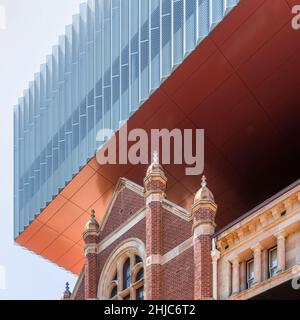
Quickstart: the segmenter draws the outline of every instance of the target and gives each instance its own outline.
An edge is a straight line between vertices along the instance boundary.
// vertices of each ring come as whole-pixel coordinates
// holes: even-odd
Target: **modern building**
[[[300,118],[298,80],[300,33],[291,26],[293,1],[282,0],[92,0],[80,6],[80,14],[73,17],[73,23],[59,39],[59,45],[53,47],[53,54],[49,56],[15,108],[15,193],[15,238],[17,243],[79,276],[86,262],[84,251],[87,240],[82,238],[82,232],[93,208],[96,213],[96,220],[104,227],[107,211],[122,177],[141,192],[147,165],[115,164],[100,165],[97,156],[105,144],[117,138],[125,120],[129,129],[205,129],[205,174],[218,205],[216,234],[220,243],[226,243],[231,233],[236,237],[234,221],[252,210],[283,190],[299,180],[300,140]],[[190,215],[199,186],[199,176],[187,176],[182,165],[164,165],[164,171],[168,179],[166,190],[171,207],[175,207],[179,215]],[[232,260],[235,249],[241,266],[251,258],[251,249],[247,258],[234,241],[235,247],[226,252],[227,245],[216,245],[221,254],[220,263]],[[131,212],[133,216],[143,205],[139,202],[132,210],[125,207],[125,202],[120,205],[118,219],[110,228],[119,228]],[[97,133],[104,128],[112,129],[115,134],[108,140],[96,141]],[[182,244],[174,240],[163,254]],[[136,255],[147,263],[148,255],[139,250]],[[187,233],[181,237],[183,242],[191,237],[191,221]],[[234,289],[245,283],[241,274],[238,285],[235,281]],[[226,292],[220,294],[222,299],[229,296]],[[254,261],[257,279],[258,267]],[[191,261],[187,268],[195,267]],[[165,297],[175,297],[173,292]],[[230,258],[223,260],[229,252]],[[140,201],[145,200],[140,194]]]

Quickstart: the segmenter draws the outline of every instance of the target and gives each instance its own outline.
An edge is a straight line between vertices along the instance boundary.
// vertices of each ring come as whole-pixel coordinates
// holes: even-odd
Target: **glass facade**
[[[23,231],[71,179],[89,159],[94,156],[97,148],[96,137],[98,131],[102,128],[118,129],[121,121],[129,118],[171,72],[174,66],[180,64],[183,60],[239,0],[90,0],[80,6],[80,13],[73,16],[73,24],[66,27],[65,35],[59,37],[59,43],[55,46],[43,65],[14,109],[14,164],[15,168],[14,187],[14,204],[15,238]]]

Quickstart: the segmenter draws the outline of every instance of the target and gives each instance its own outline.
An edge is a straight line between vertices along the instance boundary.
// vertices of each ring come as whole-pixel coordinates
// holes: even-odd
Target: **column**
[[[282,231],[277,234],[276,233],[277,241],[277,258],[278,268],[277,272],[279,273],[285,271],[286,267],[286,254],[285,241],[287,234],[285,231]]]
[[[213,273],[213,298],[214,300],[218,300],[218,261],[220,258],[220,252],[216,249],[212,251],[212,255]]]
[[[211,252],[212,250],[212,237],[215,232],[215,219],[217,208],[213,195],[207,186],[206,178],[203,175],[202,180],[201,188],[196,194],[192,208],[193,222],[193,238],[194,260],[194,300],[209,300],[213,299],[213,264]]]
[[[97,247],[98,241],[100,234],[100,228],[99,224],[96,219],[94,210],[92,210],[90,219],[86,225],[85,230],[83,234],[83,237],[85,245],[85,266],[84,270],[85,274],[85,300],[97,299],[98,277],[99,277],[98,270],[98,262]]]
[[[262,281],[267,280],[269,276],[269,265],[268,250],[264,249],[262,252]]]
[[[232,265],[232,294],[235,295],[239,293],[240,289],[240,263],[238,258],[237,257],[233,260]]]
[[[144,181],[146,209],[146,252],[147,256],[146,260],[145,277],[145,300],[159,300],[163,299],[162,276],[163,270],[161,265],[162,249],[162,234],[163,222],[162,218],[163,214],[162,201],[165,197],[165,192],[167,183],[167,179],[165,175],[162,167],[159,163],[158,153],[156,151],[153,156],[153,162],[148,169]]]
[[[253,248],[254,260],[254,285],[260,283],[262,278],[262,246],[259,244]]]
[[[246,261],[242,261],[240,264],[240,290],[243,291],[247,289],[247,278]]]

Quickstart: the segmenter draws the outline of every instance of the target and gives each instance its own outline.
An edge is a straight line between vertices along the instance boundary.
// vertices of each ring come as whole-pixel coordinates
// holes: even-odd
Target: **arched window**
[[[117,286],[118,285],[114,285],[111,290],[110,298],[112,299],[117,296],[117,291],[118,293]]]
[[[103,269],[99,282],[98,297],[104,300],[108,299],[115,300],[144,300],[144,260],[145,250],[144,245],[139,239],[130,239],[123,243],[112,252],[111,256],[107,261]]]
[[[110,297],[110,298],[116,300],[144,300],[144,272],[143,261],[141,257],[127,253],[125,255],[125,261],[123,256],[116,262],[116,280],[112,278],[112,283],[115,282],[120,284],[114,288]]]
[[[137,273],[135,281],[136,282],[144,278],[144,270],[142,267]]]
[[[123,290],[124,290],[130,287],[131,279],[131,273],[130,258],[128,258],[124,264],[123,269]]]

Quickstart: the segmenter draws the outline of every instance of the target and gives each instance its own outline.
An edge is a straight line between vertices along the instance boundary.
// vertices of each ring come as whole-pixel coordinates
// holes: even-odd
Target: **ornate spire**
[[[95,210],[93,208],[91,211],[91,220],[89,220],[93,223],[95,223],[96,219],[94,218],[96,218],[95,214]]]
[[[98,231],[99,229],[99,224],[96,219],[95,210],[93,209],[91,209],[91,214],[90,219],[87,223],[86,226],[86,230],[89,231]]]
[[[62,296],[62,300],[69,300],[71,297],[71,293],[70,289],[69,284],[70,283],[66,282],[65,290]]]
[[[194,203],[196,203],[200,201],[210,201],[214,202],[214,197],[211,191],[208,189],[207,184],[207,180],[205,176],[203,174],[201,181],[201,187],[200,189],[196,194],[195,198]]]
[[[203,188],[207,187],[207,180],[205,176],[203,174],[202,179],[201,185],[202,187]]]
[[[158,165],[159,165],[159,155],[157,151],[154,151],[153,156],[153,164]]]
[[[163,169],[159,162],[159,155],[158,151],[154,151],[153,154],[152,160],[152,164],[149,167],[147,171],[147,176],[152,173],[159,173],[163,174]]]

